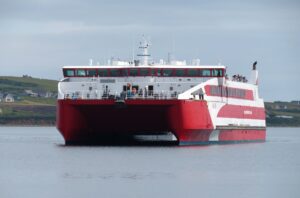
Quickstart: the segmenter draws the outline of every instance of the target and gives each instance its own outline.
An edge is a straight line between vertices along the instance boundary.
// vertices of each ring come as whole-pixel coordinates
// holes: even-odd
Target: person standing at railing
[[[144,97],[147,98],[148,94],[148,86],[145,86],[144,91]]]
[[[200,100],[204,100],[204,93],[201,87],[199,90],[199,98]]]
[[[132,92],[131,92],[134,97],[137,93],[137,90],[134,86],[132,89]]]
[[[127,97],[131,97],[132,95],[131,88],[131,84],[129,83],[128,82],[126,87]]]

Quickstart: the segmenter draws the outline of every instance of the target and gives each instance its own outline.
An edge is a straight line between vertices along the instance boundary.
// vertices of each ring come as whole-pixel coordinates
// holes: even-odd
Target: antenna
[[[169,51],[168,54],[167,61],[169,65],[171,62],[171,53]]]
[[[173,59],[172,58],[172,54],[176,54],[174,52],[174,40],[173,35],[172,33],[170,37],[171,39],[171,46],[170,59]],[[169,61],[171,62],[172,60]]]
[[[134,65],[135,57],[135,38],[133,34],[132,39],[132,62]]]

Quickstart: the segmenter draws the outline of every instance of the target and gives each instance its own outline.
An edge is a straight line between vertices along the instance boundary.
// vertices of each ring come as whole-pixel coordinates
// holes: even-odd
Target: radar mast
[[[143,41],[140,42],[139,50],[140,49],[142,50],[142,54],[138,54],[136,55],[143,58],[143,65],[147,65],[145,66],[149,65],[149,59],[150,55],[148,51],[150,46],[150,44],[147,40],[143,34],[142,39]]]

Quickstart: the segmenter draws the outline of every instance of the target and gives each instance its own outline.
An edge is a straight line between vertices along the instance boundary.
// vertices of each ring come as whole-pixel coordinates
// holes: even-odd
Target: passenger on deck
[[[232,80],[235,81],[237,80],[237,76],[235,75],[233,75]]]
[[[144,91],[144,97],[147,97],[148,95],[148,86],[145,86]]]
[[[132,89],[132,92],[131,92],[133,96],[137,94],[137,90],[134,86]]]
[[[202,89],[202,87],[199,91],[199,100],[204,100],[204,93]]]
[[[131,89],[131,84],[129,83],[127,83],[126,90],[127,97],[131,97],[132,96]]]

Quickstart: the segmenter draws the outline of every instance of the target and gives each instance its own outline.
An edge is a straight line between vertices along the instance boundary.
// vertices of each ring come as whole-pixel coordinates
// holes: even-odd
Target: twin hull
[[[266,133],[265,127],[225,125],[223,126],[214,126],[207,102],[204,100],[181,100],[173,99],[169,100],[135,99],[131,99],[118,102],[112,99],[102,100],[67,100],[63,99],[57,101],[57,127],[64,138],[67,144],[78,143],[96,143],[128,137],[139,134],[158,134],[171,132],[176,136],[178,145],[191,145],[196,144],[242,142],[257,141],[265,141]],[[237,115],[241,114],[244,110],[242,106],[227,106],[224,110],[223,114],[233,114]],[[252,118],[264,120],[264,108],[253,111]]]

